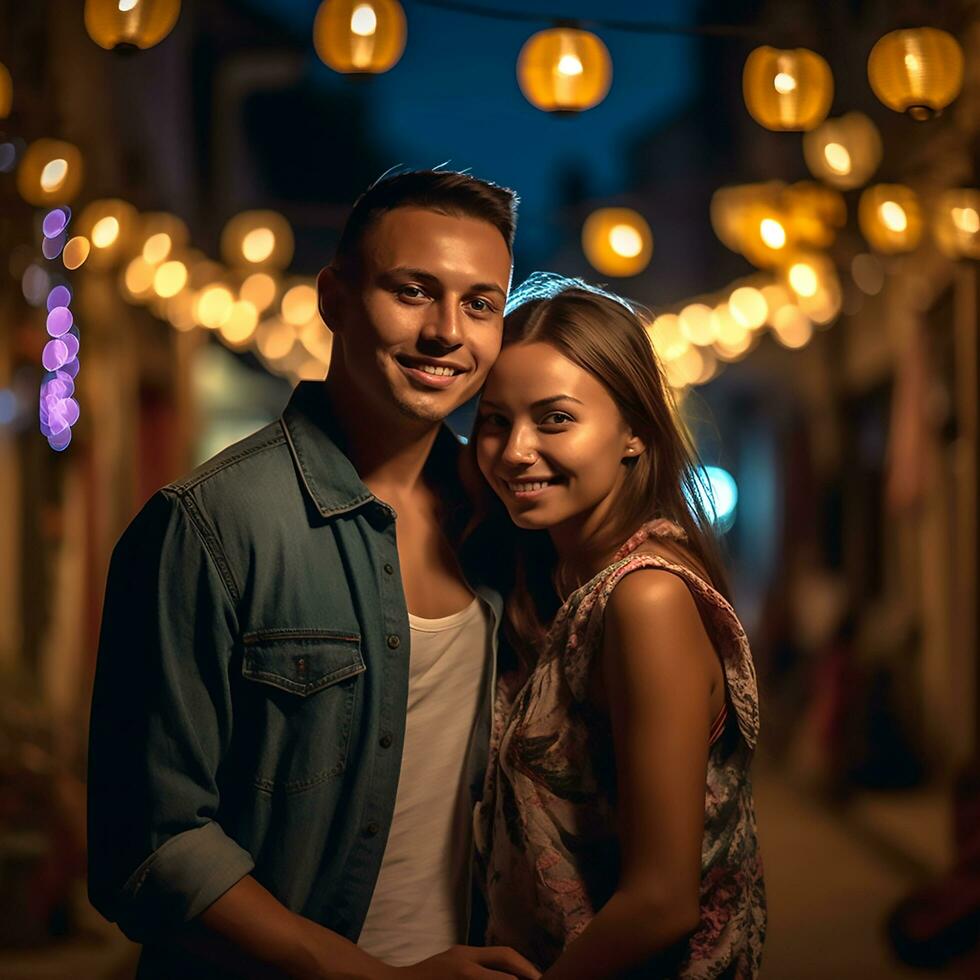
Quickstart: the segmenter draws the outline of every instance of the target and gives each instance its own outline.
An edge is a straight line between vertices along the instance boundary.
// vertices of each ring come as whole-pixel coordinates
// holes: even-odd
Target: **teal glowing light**
[[[713,466],[704,466],[699,475],[698,488],[701,503],[708,516],[712,519],[717,531],[723,533],[729,530],[734,522],[739,490],[734,479],[724,468]]]

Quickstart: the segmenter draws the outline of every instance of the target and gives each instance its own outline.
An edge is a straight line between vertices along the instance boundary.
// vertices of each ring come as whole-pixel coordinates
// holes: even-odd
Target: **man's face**
[[[343,338],[338,353],[343,359],[346,378],[371,404],[393,406],[400,414],[422,422],[438,422],[478,392],[501,348],[504,309],[512,262],[503,236],[492,224],[475,218],[451,216],[408,206],[389,211],[367,230],[360,247],[360,265],[350,280],[328,269],[320,277],[321,305],[329,326]]]

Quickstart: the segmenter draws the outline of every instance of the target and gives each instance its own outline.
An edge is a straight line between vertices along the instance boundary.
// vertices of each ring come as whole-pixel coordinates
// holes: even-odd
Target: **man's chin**
[[[450,391],[429,393],[423,392],[395,392],[395,400],[401,413],[420,422],[441,423],[450,415],[467,402],[477,393],[477,389],[468,387],[465,391],[455,392]]]

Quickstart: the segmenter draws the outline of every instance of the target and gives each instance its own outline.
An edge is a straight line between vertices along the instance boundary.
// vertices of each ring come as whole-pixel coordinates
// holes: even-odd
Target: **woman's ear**
[[[624,451],[623,460],[635,459],[645,451],[646,447],[642,439],[636,436],[631,435],[627,441]]]
[[[327,265],[321,270],[317,278],[318,308],[321,318],[326,326],[334,333],[340,332],[343,324],[343,317],[340,313],[342,284],[338,276],[337,270],[331,265]]]

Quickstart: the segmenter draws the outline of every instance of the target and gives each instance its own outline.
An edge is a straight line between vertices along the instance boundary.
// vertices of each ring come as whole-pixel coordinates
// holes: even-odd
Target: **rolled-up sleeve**
[[[254,867],[252,856],[221,829],[219,814],[218,770],[230,744],[233,720],[229,674],[237,633],[234,582],[200,514],[177,495],[163,490],[151,499],[124,534],[113,553],[107,584],[91,713],[88,788],[89,893],[94,906],[136,942],[153,941],[202,912]]]

